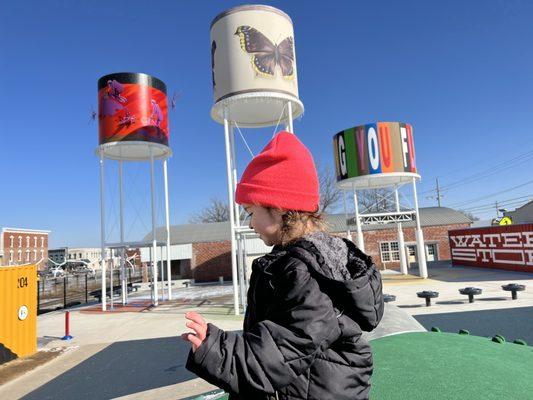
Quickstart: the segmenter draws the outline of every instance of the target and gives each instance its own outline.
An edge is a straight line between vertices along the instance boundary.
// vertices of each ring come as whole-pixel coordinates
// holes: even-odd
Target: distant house
[[[80,261],[82,260],[90,264],[92,268],[100,269],[101,248],[85,247],[74,248],[68,247],[60,247],[62,248],[50,249],[49,252],[49,257],[54,263],[59,264],[63,263],[66,260],[73,263],[76,261]],[[106,250],[106,255],[108,259],[110,256],[110,251]]]
[[[178,225],[170,226],[171,258],[171,271],[172,279],[193,278],[197,281],[215,281],[222,275],[227,280],[231,279],[231,256],[230,227],[229,222]],[[461,212],[445,207],[420,208],[420,216],[426,247],[427,262],[450,259],[448,236],[448,230],[470,227],[472,221]],[[370,255],[381,269],[399,269],[399,250],[396,224],[364,225],[363,230],[366,253]],[[415,234],[415,221],[403,223],[406,251],[409,263],[417,262],[417,248]],[[258,237],[252,237],[246,240],[246,265],[249,270],[254,259],[270,251]],[[325,220],[330,232],[343,236],[346,234],[345,214],[326,214]],[[145,266],[151,259],[151,248],[141,248],[141,261]],[[166,241],[166,228],[158,227],[156,231],[157,241]],[[149,243],[152,238],[151,232],[142,240]],[[355,241],[355,226],[350,226]],[[160,259],[160,249],[158,249],[158,259]],[[163,260],[166,253],[163,247]],[[353,218],[352,214],[347,218]]]

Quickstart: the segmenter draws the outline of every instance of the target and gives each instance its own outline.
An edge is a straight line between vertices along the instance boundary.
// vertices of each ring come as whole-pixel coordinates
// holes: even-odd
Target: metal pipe
[[[113,278],[114,272],[114,267],[115,261],[114,250],[112,249],[109,251],[111,252],[110,263],[110,309],[114,311],[114,276]]]
[[[233,162],[231,154],[230,135],[230,131],[227,108],[224,108],[224,129],[225,137],[227,177],[228,189],[228,205],[230,216],[231,242],[232,277],[234,297],[234,312],[236,316],[240,314],[239,306],[238,275],[237,266],[235,228],[235,220],[233,202],[234,204],[234,197],[232,181],[232,170]]]
[[[398,234],[399,255],[400,259],[400,272],[404,275],[408,273],[408,268],[407,268],[405,248],[404,235],[402,227],[402,223],[401,222],[397,224]],[[398,186],[395,186],[395,194],[396,210],[398,214],[400,211],[399,195],[398,190]]]
[[[122,246],[124,243],[124,204],[123,181],[123,161],[119,159],[119,200],[120,208],[119,212],[120,222],[120,242]],[[126,286],[124,268],[125,249],[122,247],[120,251],[120,261],[121,281],[122,303],[124,306],[127,302],[126,293]]]
[[[105,208],[104,185],[104,152],[102,147],[99,151],[100,158],[99,162],[100,170],[100,197],[101,219],[101,273],[102,271],[101,280],[102,302],[102,311],[106,311],[106,267],[105,263],[106,259],[105,248]]]
[[[237,254],[236,258],[237,262],[237,271],[239,278],[240,298],[240,302],[244,308],[246,304],[244,273],[244,262],[242,238],[237,232],[241,225],[240,216],[240,205],[233,201],[235,226],[234,230],[236,238],[237,250]],[[234,127],[230,123],[229,130],[229,135],[232,161],[231,166],[232,178],[231,183],[232,189],[232,193],[235,193],[237,182],[237,170],[235,150],[235,138]]]
[[[345,220],[347,232],[347,239],[351,241],[352,241],[352,236],[349,227],[348,220],[347,215],[348,217],[347,211],[346,194],[344,190],[342,190],[343,203],[344,209]]]
[[[154,161],[153,150],[150,146],[150,171],[151,193],[151,200],[152,222],[152,239],[153,257],[152,261],[153,275],[153,285],[152,289],[154,293],[154,300],[153,305],[158,307],[158,278],[157,250],[156,227],[156,200],[155,189],[154,166]]]
[[[231,167],[232,175],[232,182],[231,182],[233,193],[235,193],[237,182],[237,170],[235,150],[235,140],[234,127],[230,124],[229,139],[230,137],[231,155],[232,163]],[[236,228],[240,228],[240,218],[239,205],[234,201],[235,215],[235,224]]]
[[[413,178],[412,183],[414,199],[416,216],[416,233],[417,249],[418,257],[419,275],[424,278],[428,277],[426,260],[424,239],[423,236],[423,232],[421,228],[419,212],[417,193],[416,186],[416,180],[417,179]]]
[[[169,197],[168,182],[167,163],[167,159],[164,159],[163,163],[164,181],[165,208],[166,232],[166,254],[167,270],[168,292],[168,300],[172,300],[171,277],[171,259],[170,252],[171,248],[170,237],[170,231],[169,208]]]
[[[364,238],[363,234],[360,220],[359,215],[359,208],[358,204],[357,191],[354,186],[352,186],[353,190],[353,194],[355,211],[355,216],[357,232],[358,244],[359,249],[363,252],[365,251],[364,248]]]
[[[293,122],[292,103],[290,100],[287,103],[287,123],[286,128],[288,132],[293,133],[294,133]]]

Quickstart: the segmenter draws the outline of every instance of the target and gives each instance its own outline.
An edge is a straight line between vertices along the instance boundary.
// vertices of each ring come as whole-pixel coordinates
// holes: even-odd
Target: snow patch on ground
[[[211,285],[207,286],[201,285],[203,286],[191,286],[188,288],[173,289],[172,294],[172,300],[201,300],[216,297],[224,296],[233,294],[233,285]],[[138,295],[130,296],[130,300],[150,299],[151,297],[150,292],[145,292]],[[166,289],[164,292],[164,299],[168,298]],[[161,294],[160,289],[159,292]]]

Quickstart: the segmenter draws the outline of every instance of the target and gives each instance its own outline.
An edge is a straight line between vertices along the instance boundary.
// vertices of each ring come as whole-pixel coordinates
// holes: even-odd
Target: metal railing
[[[81,304],[97,301],[98,293],[90,294],[101,290],[101,271],[98,270],[93,273],[67,273],[60,277],[56,277],[44,275],[39,277],[37,284],[38,314],[42,314],[47,312],[70,307]],[[142,272],[139,270],[133,273],[128,269],[127,284],[133,284],[142,282]],[[113,286],[120,285],[120,271],[116,269],[113,273]],[[106,285],[109,289],[110,283],[109,274],[107,274]]]

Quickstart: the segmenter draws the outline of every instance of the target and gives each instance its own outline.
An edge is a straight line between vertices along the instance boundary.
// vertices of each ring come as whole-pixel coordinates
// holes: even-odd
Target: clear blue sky
[[[449,1],[390,1],[332,1],[326,2],[264,1],[287,12],[294,22],[300,96],[307,110],[301,120],[295,122],[295,129],[321,165],[333,165],[332,136],[344,128],[380,120],[404,121],[413,124],[418,168],[422,176],[421,192],[433,189],[437,175],[443,187],[479,173],[479,177],[444,192],[443,204],[470,208],[533,194],[533,145],[532,134],[533,98],[533,2],[513,0]],[[171,118],[171,145],[175,156],[169,161],[171,212],[171,223],[183,223],[212,197],[227,198],[223,128],[209,118],[212,101],[209,30],[211,19],[225,9],[243,3],[232,1],[0,1],[0,160],[1,170],[0,225],[51,230],[51,246],[99,246],[99,206],[98,163],[94,153],[97,143],[97,125],[90,120],[91,109],[97,107],[96,86],[99,77],[110,72],[129,71],[144,72],[157,76],[166,83],[170,94],[175,91],[183,93]],[[134,164],[127,167],[126,240],[139,240],[150,225],[147,166]],[[116,236],[116,189],[107,187],[109,238]],[[258,152],[271,136],[271,130],[245,130],[245,135],[254,152]],[[250,159],[241,140],[236,143],[240,172]],[[483,218],[494,217],[495,209],[482,209],[475,213]],[[420,194],[421,205],[435,205],[426,192]],[[158,222],[163,223],[162,206],[158,206]],[[109,166],[108,180],[117,170]]]

